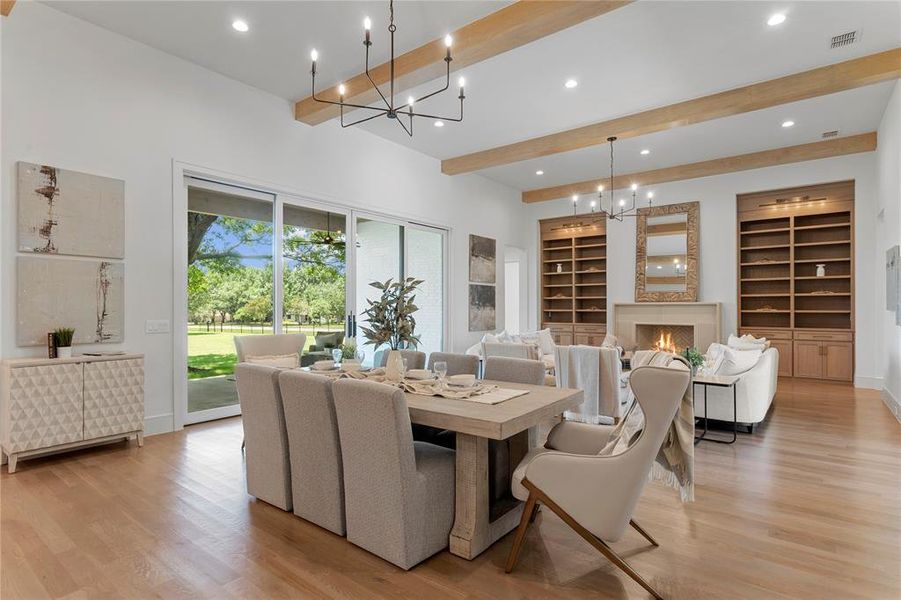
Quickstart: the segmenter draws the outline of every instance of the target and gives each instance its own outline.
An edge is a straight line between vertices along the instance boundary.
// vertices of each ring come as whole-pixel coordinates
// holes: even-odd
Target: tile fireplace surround
[[[721,303],[690,302],[686,303],[675,302],[671,303],[617,303],[613,305],[613,333],[625,350],[650,349],[660,333],[668,331],[673,334],[675,343],[680,349],[689,344],[704,352],[711,343],[721,341]]]

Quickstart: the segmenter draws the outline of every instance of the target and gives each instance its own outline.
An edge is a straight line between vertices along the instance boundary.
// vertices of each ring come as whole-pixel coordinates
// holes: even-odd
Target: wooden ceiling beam
[[[615,1],[608,0],[580,1],[520,0],[450,33],[454,37],[452,70],[459,70],[629,4],[633,0]],[[446,71],[443,36],[395,58],[395,72],[396,94],[444,76]],[[339,109],[333,105],[324,104],[307,97],[295,103],[295,119],[311,125],[318,125],[339,115]],[[365,74],[361,73],[344,82],[346,88],[345,101],[359,104],[371,104],[380,98]],[[370,69],[373,81],[380,86],[389,83],[391,66],[387,62]],[[321,99],[338,101],[337,85],[316,92]],[[363,52],[361,43],[360,55],[362,60]]]
[[[571,151],[606,143],[607,137],[614,136],[624,139],[740,114],[865,86],[901,77],[901,47],[891,50],[774,79],[618,118],[443,160],[442,173],[455,175]]]
[[[17,0],[0,0],[0,16],[5,17],[9,15],[13,8]]]
[[[877,144],[876,131],[863,134],[768,150],[653,170],[620,175],[614,178],[614,189],[627,189],[633,182],[645,187],[651,185],[723,174],[754,169],[871,151],[875,151]],[[524,191],[521,198],[524,203],[534,203],[569,197],[576,194],[595,194],[599,185],[609,186],[609,178],[599,178],[581,182]]]

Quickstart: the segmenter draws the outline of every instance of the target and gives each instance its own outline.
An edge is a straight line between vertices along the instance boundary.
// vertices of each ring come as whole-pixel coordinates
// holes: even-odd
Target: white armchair
[[[690,381],[690,371],[655,367],[639,367],[632,372],[631,384],[635,397],[645,415],[645,424],[641,432],[625,451],[614,455],[599,454],[606,445],[613,427],[564,422],[553,428],[545,447],[530,451],[513,474],[513,494],[527,503],[505,567],[508,574],[514,568],[527,530],[540,503],[550,509],[602,554],[636,581],[656,598],[662,597],[607,544],[620,540],[629,524],[655,546],[656,542],[643,530],[631,518],[653,463]]]

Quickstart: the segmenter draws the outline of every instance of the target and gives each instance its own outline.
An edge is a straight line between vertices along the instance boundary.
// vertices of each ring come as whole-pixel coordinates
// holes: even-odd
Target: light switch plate
[[[152,334],[161,334],[170,332],[169,320],[147,320],[145,323],[145,333]]]

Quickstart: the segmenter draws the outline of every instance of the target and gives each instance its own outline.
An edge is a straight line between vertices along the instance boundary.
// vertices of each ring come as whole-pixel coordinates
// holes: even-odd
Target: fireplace
[[[678,352],[688,347],[695,347],[704,353],[712,342],[720,342],[721,308],[720,303],[705,303],[701,302],[687,303],[614,303],[613,308],[613,332],[622,347],[627,350],[652,349],[659,343],[663,333],[665,343],[667,333]]]
[[[646,324],[636,324],[636,334],[635,341],[638,349],[644,350],[648,349],[661,350],[680,353],[686,348],[694,346],[694,327],[690,325]]]

